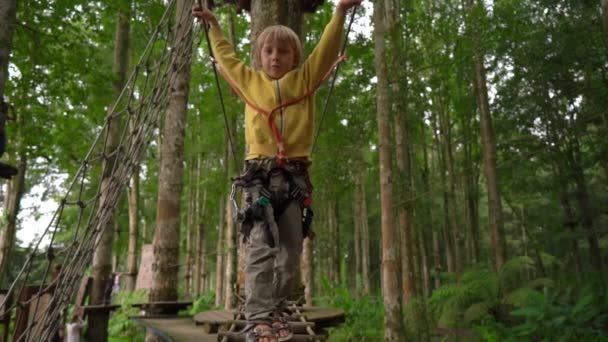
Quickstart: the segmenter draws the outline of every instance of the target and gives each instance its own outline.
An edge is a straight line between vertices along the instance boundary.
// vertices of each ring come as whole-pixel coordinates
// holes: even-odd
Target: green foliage
[[[143,330],[132,320],[128,317],[139,315],[139,309],[131,306],[131,304],[145,302],[147,299],[147,293],[143,290],[139,290],[131,292],[122,291],[118,293],[116,300],[122,306],[112,314],[109,322],[108,331],[110,336],[125,338],[129,338],[137,340],[143,340],[144,336]]]
[[[337,328],[331,330],[329,340],[337,342],[342,341],[377,341],[382,339],[383,335],[383,306],[382,299],[378,297],[366,296],[359,298],[354,298],[348,289],[344,287],[332,287],[327,279],[321,279],[325,293],[334,293],[331,295],[317,298],[318,305],[334,307],[344,310],[346,318],[345,324]]]
[[[215,291],[209,291],[204,294],[195,300],[189,312],[190,315],[195,315],[198,313],[205,311],[210,310],[214,307],[215,303]]]
[[[531,292],[528,298],[528,304],[511,312],[512,315],[523,319],[524,323],[518,325],[513,328],[512,333],[519,337],[539,341],[571,341],[575,340],[594,341],[605,341],[608,337],[608,333],[605,329],[608,319],[608,292],[600,295],[588,288],[573,296],[569,295],[563,291]]]
[[[517,257],[508,261],[498,273],[483,268],[475,269],[463,273],[457,282],[445,284],[433,292],[430,301],[430,306],[440,326],[451,327],[457,327],[466,324],[491,320],[502,322],[508,320],[508,308],[519,303],[518,296],[531,290],[531,285],[539,284],[537,282],[531,283],[521,282],[522,273],[533,267],[533,261],[528,257]]]

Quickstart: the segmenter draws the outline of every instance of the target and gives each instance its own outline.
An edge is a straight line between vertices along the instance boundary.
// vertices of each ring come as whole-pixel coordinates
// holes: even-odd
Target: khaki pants
[[[296,282],[295,276],[299,267],[302,250],[303,235],[302,222],[302,209],[299,202],[289,198],[290,182],[284,173],[280,171],[269,171],[273,168],[273,161],[267,160],[260,161],[248,161],[248,168],[254,162],[256,167],[261,167],[270,172],[268,182],[268,189],[274,197],[291,203],[283,202],[286,208],[280,216],[275,219],[273,206],[269,205],[265,208],[264,217],[256,219],[253,224],[247,243],[247,253],[245,273],[245,292],[246,296],[245,311],[247,320],[261,320],[268,319],[273,312],[280,311],[286,307],[287,298]],[[307,171],[291,173],[294,184],[303,189],[307,189],[309,184]],[[246,200],[255,203],[260,196],[261,184],[245,189]]]

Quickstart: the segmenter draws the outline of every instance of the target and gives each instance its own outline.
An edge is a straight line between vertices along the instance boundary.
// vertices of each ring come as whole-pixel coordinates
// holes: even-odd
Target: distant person
[[[73,314],[70,323],[67,324],[67,342],[79,342],[80,340],[81,331],[86,327],[86,323],[82,319],[81,314],[82,316],[82,308],[77,308]]]

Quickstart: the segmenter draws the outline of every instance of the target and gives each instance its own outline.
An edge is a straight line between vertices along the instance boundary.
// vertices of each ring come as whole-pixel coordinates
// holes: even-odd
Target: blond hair
[[[266,42],[270,41],[288,45],[292,50],[294,54],[294,68],[299,65],[303,54],[302,44],[296,33],[288,27],[283,25],[274,25],[266,28],[260,33],[256,41],[254,53],[253,57],[254,61],[253,65],[255,69],[262,69],[261,56],[261,52],[263,47]]]

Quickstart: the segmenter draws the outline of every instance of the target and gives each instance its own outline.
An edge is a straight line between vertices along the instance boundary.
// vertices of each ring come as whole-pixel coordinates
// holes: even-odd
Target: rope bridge
[[[89,265],[98,242],[113,218],[120,197],[124,192],[134,170],[142,159],[146,148],[152,139],[159,122],[167,108],[177,74],[192,61],[193,37],[199,36],[191,18],[189,7],[179,8],[175,0],[169,0],[166,9],[120,95],[109,111],[102,128],[89,149],[77,172],[69,183],[66,192],[48,225],[35,245],[11,286],[0,307],[7,305],[9,296],[15,298],[12,305],[5,307],[5,313],[24,305],[34,305],[34,317],[30,319],[24,331],[15,341],[47,341],[54,335],[58,322],[62,322],[62,315],[71,303],[86,269]],[[68,228],[62,220],[67,211],[75,209],[78,213],[71,240],[61,251],[63,261],[56,277],[47,285],[43,285],[49,275],[56,248],[56,235],[59,230]],[[34,304],[19,301],[35,267],[46,263],[37,293],[42,294],[50,290],[51,296],[47,308],[38,308],[39,300]],[[123,118],[127,122],[122,129],[117,149],[109,150],[107,134],[112,124],[120,123]],[[110,177],[102,180],[103,172],[94,172],[101,168],[111,168]],[[42,240],[51,240],[47,252],[41,252]],[[111,156],[115,159],[113,165],[107,162]]]

